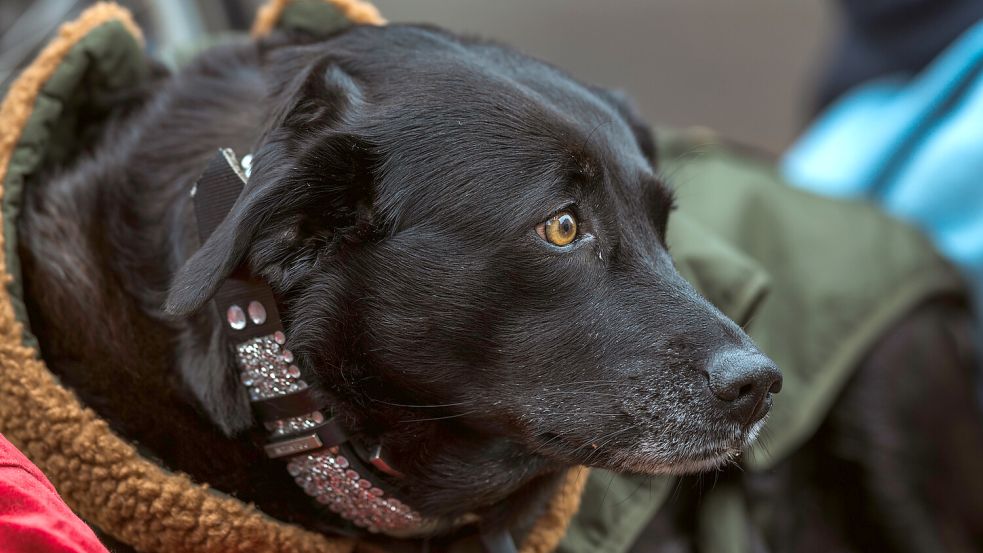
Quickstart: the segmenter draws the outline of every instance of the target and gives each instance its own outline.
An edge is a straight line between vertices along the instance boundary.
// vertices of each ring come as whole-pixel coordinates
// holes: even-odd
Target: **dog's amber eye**
[[[576,217],[569,211],[561,211],[551,217],[543,224],[541,234],[550,243],[557,246],[565,246],[570,244],[577,236],[578,231]]]

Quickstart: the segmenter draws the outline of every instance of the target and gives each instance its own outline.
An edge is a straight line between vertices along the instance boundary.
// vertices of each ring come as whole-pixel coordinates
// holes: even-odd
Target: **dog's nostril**
[[[732,347],[715,354],[708,364],[707,371],[709,378],[708,386],[713,395],[725,402],[724,408],[728,417],[742,424],[751,424],[762,418],[767,412],[769,404],[766,400],[769,393],[776,393],[781,390],[782,382],[781,374],[769,359],[755,350]]]

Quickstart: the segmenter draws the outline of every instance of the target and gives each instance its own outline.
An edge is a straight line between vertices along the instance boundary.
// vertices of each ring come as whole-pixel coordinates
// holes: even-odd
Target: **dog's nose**
[[[736,422],[746,425],[751,425],[765,416],[771,405],[770,394],[780,392],[782,385],[782,375],[772,361],[757,351],[734,347],[719,352],[713,356],[708,364],[707,373],[709,388],[716,397],[725,402],[728,416]]]

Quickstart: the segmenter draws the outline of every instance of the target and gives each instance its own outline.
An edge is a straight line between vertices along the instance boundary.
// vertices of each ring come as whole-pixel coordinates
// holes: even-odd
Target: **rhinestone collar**
[[[274,295],[266,283],[247,277],[233,276],[224,283],[211,301],[224,321],[224,330],[234,346],[237,366],[255,413],[270,434],[264,448],[268,457],[285,459],[286,469],[305,493],[355,525],[369,531],[402,536],[416,533],[433,524],[394,496],[380,473],[396,478],[403,476],[385,460],[380,444],[368,449],[364,464],[356,451],[361,448],[352,441],[324,403],[316,397],[288,349]],[[203,243],[230,209],[241,192],[249,171],[248,155],[241,167],[232,150],[222,149],[212,160],[192,191],[200,238]]]

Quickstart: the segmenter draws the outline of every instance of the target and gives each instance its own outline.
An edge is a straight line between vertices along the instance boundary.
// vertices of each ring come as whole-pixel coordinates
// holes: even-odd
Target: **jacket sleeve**
[[[90,528],[69,509],[43,474],[22,454],[0,434],[0,543],[5,553],[107,553]]]

